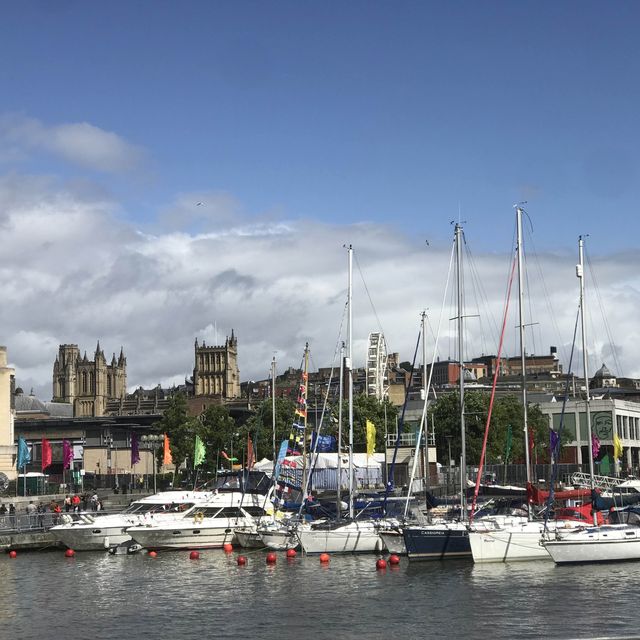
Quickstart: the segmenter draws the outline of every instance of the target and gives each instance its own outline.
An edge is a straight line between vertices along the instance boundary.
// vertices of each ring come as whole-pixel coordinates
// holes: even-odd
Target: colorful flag
[[[43,437],[41,447],[41,467],[42,471],[43,471],[52,464],[52,450],[50,442],[45,438]]]
[[[592,434],[592,456],[594,460],[598,457],[600,450],[600,441],[598,437],[594,434]]]
[[[235,457],[229,457],[229,456],[225,451],[221,451],[221,456],[226,460],[230,462],[237,462],[238,459]]]
[[[26,465],[31,462],[31,453],[26,442],[24,438],[20,437],[18,443],[17,466],[18,470],[24,467],[26,471]]]
[[[255,454],[253,444],[250,437],[248,435],[247,448],[247,462],[246,466],[247,470],[251,470],[255,462]]]
[[[139,439],[137,434],[132,433],[131,438],[131,466],[135,465],[136,463],[140,461],[139,446]]]
[[[367,419],[366,422],[366,432],[367,452],[367,456],[371,456],[375,451],[376,430],[375,425],[371,421]]]
[[[623,446],[621,441],[616,432],[613,436],[614,451],[613,456],[615,460],[620,460],[622,456],[623,450]]]
[[[559,441],[559,436],[558,432],[553,429],[550,429],[550,447],[552,456],[556,455],[557,453]]]
[[[63,469],[71,468],[73,461],[74,457],[73,448],[69,441],[65,439],[63,442]]]
[[[202,441],[198,435],[195,436],[194,455],[194,468],[198,466],[203,463],[205,459],[206,451],[205,447]]]
[[[320,453],[333,452],[337,450],[337,441],[336,437],[329,435],[324,436],[318,435],[316,431],[312,431],[311,438],[311,450]]]
[[[167,465],[172,464],[172,457],[169,438],[166,433],[164,435],[163,452],[163,465]]]

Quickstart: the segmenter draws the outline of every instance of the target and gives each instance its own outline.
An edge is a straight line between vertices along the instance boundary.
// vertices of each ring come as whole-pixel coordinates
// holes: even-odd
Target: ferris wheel
[[[387,389],[387,349],[384,334],[380,332],[369,333],[366,365],[367,387],[367,395],[375,397],[380,400],[384,399]]]

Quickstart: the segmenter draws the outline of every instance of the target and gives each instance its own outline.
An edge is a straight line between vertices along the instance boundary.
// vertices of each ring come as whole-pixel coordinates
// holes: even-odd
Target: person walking
[[[79,512],[80,508],[80,504],[81,500],[79,495],[75,494],[74,495],[71,500],[72,508],[75,513]]]
[[[66,495],[64,499],[64,509],[65,513],[68,513],[71,509],[72,505],[72,501],[70,496]]]

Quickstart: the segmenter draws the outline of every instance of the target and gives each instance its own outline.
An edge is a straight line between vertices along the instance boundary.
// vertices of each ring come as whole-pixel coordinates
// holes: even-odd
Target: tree
[[[354,398],[353,408],[354,420],[354,452],[366,452],[367,447],[366,438],[366,420],[372,421],[376,429],[376,442],[375,451],[382,452],[385,448],[385,425],[392,425],[391,431],[395,431],[395,426],[398,409],[386,399],[380,401],[376,397],[358,393]],[[348,443],[348,405],[343,403],[343,442]],[[334,429],[337,436],[337,425]]]
[[[271,459],[273,455],[273,411],[272,400],[268,399],[260,403],[255,411],[243,425],[241,431],[246,448],[247,435],[251,436],[257,457],[266,457]],[[276,412],[276,456],[279,449],[281,441],[289,438],[295,415],[295,404],[290,398],[275,398]]]

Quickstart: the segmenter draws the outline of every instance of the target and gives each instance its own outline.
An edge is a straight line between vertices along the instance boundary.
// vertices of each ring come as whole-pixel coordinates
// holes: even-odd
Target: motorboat
[[[375,552],[382,551],[383,544],[379,534],[376,521],[364,519],[360,520],[355,519],[347,521],[332,521],[311,523],[308,527],[300,527],[295,532],[305,553],[344,553]]]
[[[117,546],[131,540],[131,536],[127,533],[127,528],[144,523],[158,523],[191,511],[195,505],[208,501],[213,495],[212,491],[174,491],[162,492],[133,501],[124,511],[115,514],[85,513],[66,513],[61,516],[61,524],[51,527],[50,532],[54,535],[55,540],[76,551],[102,550]]]

